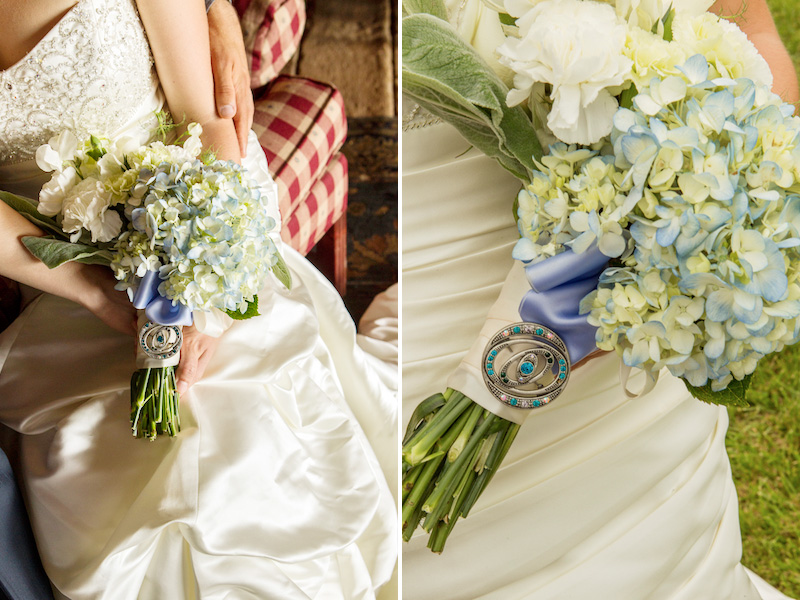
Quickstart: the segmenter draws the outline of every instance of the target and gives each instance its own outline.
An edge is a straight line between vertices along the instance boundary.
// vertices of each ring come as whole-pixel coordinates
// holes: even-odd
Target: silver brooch
[[[510,325],[497,332],[490,340],[484,352],[482,369],[484,381],[490,391],[498,400],[512,407],[529,409],[546,405],[561,394],[569,379],[570,367],[569,354],[563,341],[554,331],[540,324],[520,322]]]
[[[139,341],[141,349],[150,357],[156,359],[167,359],[176,355],[180,350],[183,339],[181,327],[176,325],[163,325],[155,323],[151,321],[147,321],[141,328],[139,332]]]

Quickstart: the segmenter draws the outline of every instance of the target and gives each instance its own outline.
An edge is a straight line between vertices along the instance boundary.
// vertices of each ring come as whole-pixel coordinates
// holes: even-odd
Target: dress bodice
[[[64,129],[72,129],[79,138],[92,134],[111,135],[132,119],[137,110],[158,88],[153,60],[134,0],[79,0],[27,55],[0,74],[0,167],[25,162],[33,158],[38,147]]]

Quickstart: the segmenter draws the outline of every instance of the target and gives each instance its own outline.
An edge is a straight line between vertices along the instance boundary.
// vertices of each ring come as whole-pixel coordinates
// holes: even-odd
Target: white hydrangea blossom
[[[686,51],[687,57],[696,54],[702,54],[709,63],[711,70],[710,80],[716,77],[737,78],[747,78],[768,88],[772,86],[773,78],[768,65],[752,43],[735,23],[706,12],[695,16],[684,14],[677,14],[673,24],[673,44],[681,47]]]

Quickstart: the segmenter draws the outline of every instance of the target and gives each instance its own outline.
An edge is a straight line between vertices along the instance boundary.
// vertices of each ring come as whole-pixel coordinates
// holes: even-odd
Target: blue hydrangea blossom
[[[580,306],[597,329],[598,348],[618,351],[626,365],[643,369],[655,376],[664,366],[696,387],[709,384],[717,391],[753,372],[760,359],[800,339],[800,118],[770,90],[747,79],[709,78],[710,68],[704,56],[694,55],[678,68],[680,75],[653,79],[633,99],[631,107],[617,110],[610,138],[586,148],[557,143],[539,165],[532,182],[518,194],[520,239],[513,252],[516,259],[539,262],[570,247],[578,254],[595,244],[612,262],[601,277],[598,289],[586,297]]]

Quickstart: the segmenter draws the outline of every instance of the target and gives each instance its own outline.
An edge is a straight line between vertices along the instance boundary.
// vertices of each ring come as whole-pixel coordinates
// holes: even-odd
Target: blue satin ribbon
[[[163,325],[191,326],[193,322],[192,311],[181,303],[174,303],[157,291],[162,279],[157,271],[148,270],[139,285],[133,299],[133,306],[138,309],[144,309],[147,317],[150,321]]]
[[[532,288],[522,299],[519,310],[520,316],[524,321],[537,323],[547,326],[558,334],[566,344],[572,365],[576,363],[596,349],[595,335],[597,329],[589,324],[586,315],[579,315],[579,304],[584,297],[596,288],[600,275],[607,266],[609,258],[601,253],[596,245],[581,254],[576,254],[570,249],[536,264],[525,266],[526,276]]]

